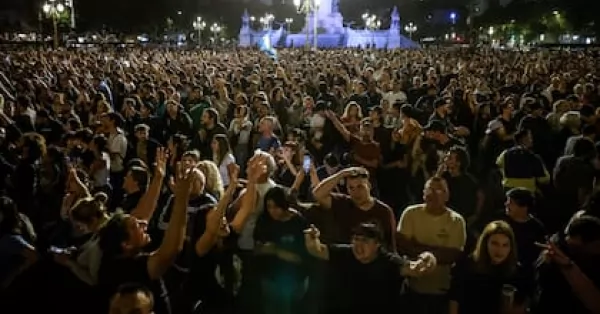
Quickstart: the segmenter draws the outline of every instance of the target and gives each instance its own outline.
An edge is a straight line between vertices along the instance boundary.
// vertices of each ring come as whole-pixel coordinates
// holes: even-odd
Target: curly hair
[[[218,199],[224,195],[224,189],[222,179],[218,168],[216,164],[212,161],[205,160],[201,161],[197,164],[197,168],[205,175],[206,181],[205,190],[212,195]]]

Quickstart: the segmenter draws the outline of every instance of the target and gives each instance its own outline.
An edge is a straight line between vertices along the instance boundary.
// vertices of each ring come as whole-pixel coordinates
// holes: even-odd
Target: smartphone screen
[[[311,162],[311,157],[309,155],[305,155],[303,161],[303,168],[306,173],[307,173],[310,171],[312,160]]]

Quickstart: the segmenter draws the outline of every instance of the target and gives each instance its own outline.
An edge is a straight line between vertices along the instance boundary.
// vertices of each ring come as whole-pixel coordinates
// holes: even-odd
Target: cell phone
[[[308,173],[310,171],[312,163],[311,157],[309,155],[305,155],[303,161],[303,168],[306,173]]]

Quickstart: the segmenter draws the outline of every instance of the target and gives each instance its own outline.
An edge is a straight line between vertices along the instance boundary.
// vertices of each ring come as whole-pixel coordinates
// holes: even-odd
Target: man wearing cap
[[[329,278],[329,288],[325,296],[326,308],[325,313],[344,313],[348,314],[383,313],[391,311],[399,307],[398,301],[405,276],[417,277],[430,272],[435,269],[437,261],[433,254],[429,252],[423,252],[414,261],[386,251],[382,243],[382,234],[377,225],[370,223],[362,223],[352,230],[351,244],[325,245],[319,240],[320,232],[313,226],[305,231],[305,240],[307,251],[315,257],[329,262],[332,271]]]

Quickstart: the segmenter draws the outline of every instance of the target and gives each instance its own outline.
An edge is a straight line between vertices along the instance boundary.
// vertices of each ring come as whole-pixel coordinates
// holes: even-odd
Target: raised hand
[[[167,149],[163,147],[159,147],[156,151],[155,164],[155,176],[159,176],[160,178],[164,178],[166,174],[166,170],[169,159],[169,155]]]
[[[196,178],[194,171],[199,171],[194,168],[192,169],[185,169],[182,163],[178,162],[176,166],[176,175],[177,175],[175,183],[175,197],[183,197],[188,198],[191,191],[191,188],[193,183]]]
[[[248,169],[248,182],[256,183],[259,178],[264,175],[268,172],[267,159],[269,157],[262,155],[255,155],[250,161]]]
[[[206,219],[206,231],[211,234],[219,234],[222,225],[223,219],[223,213],[215,209],[211,209],[207,214]]]
[[[309,228],[304,230],[305,240],[308,242],[319,240],[320,236],[320,231],[313,225],[312,224]]]
[[[231,163],[226,167],[228,168],[229,182],[230,185],[234,185],[237,186],[239,179],[240,170],[240,166],[235,163]]]
[[[536,243],[537,246],[543,248],[542,254],[544,261],[548,263],[551,262],[555,263],[560,266],[567,266],[572,264],[572,260],[561,250],[557,247],[555,243],[549,242],[545,244]]]

